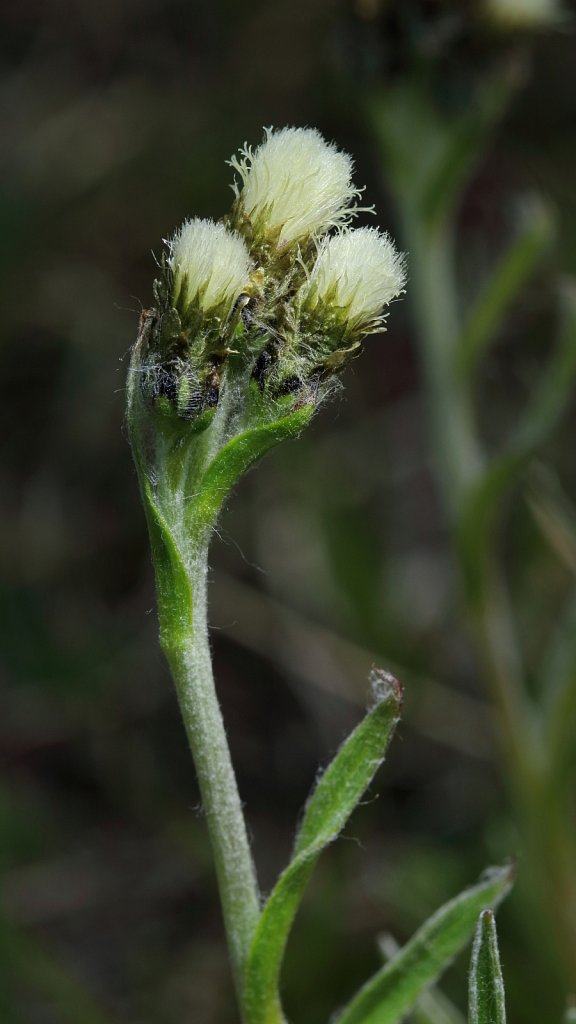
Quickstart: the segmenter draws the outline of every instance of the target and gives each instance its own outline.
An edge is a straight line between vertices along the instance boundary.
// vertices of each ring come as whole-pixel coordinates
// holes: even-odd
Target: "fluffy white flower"
[[[365,332],[376,329],[382,324],[384,307],[403,290],[405,282],[404,259],[396,250],[389,236],[373,228],[366,227],[341,232],[327,239],[320,247],[317,258],[308,278],[300,291],[300,304],[305,310],[336,318],[346,323],[349,329]]]
[[[239,235],[222,225],[207,219],[195,218],[185,222],[169,243],[170,251],[169,263],[174,274],[173,304],[185,307],[197,302],[205,312],[221,307],[222,315],[227,315],[238,297],[247,286],[251,270],[251,261],[244,241]]]
[[[496,25],[505,29],[535,29],[558,23],[562,20],[563,10],[559,0],[485,0],[484,13]]]
[[[353,211],[352,202],[359,194],[352,184],[353,159],[325,141],[316,129],[285,128],[278,131],[266,130],[266,139],[256,150],[246,147],[229,162],[241,177],[241,187],[234,186],[241,212],[251,221],[256,235],[271,235],[277,239],[279,246],[287,245],[309,236],[324,233],[332,227],[346,222]]]

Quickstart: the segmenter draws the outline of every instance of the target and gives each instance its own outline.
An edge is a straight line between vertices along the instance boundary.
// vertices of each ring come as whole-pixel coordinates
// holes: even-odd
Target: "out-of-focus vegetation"
[[[521,218],[534,268],[485,349],[480,327],[464,336],[463,372],[473,372],[477,433],[489,462],[528,409],[554,353],[576,266],[576,202],[573,191],[576,43],[570,24],[528,37],[497,34],[480,22],[475,4],[384,0],[201,4],[144,0],[99,3],[16,0],[3,5],[2,98],[4,121],[0,206],[2,274],[2,581],[0,593],[3,779],[0,795],[4,886],[0,1018],[4,1024],[227,1022],[235,1013],[209,852],[183,730],[157,643],[147,539],[123,424],[125,361],[154,273],[153,251],[186,215],[214,215],[227,206],[225,158],[245,139],[259,141],[263,124],[313,124],[354,154],[380,223],[411,249],[398,184],[418,160],[425,174],[435,125],[475,111],[481,86],[505,61],[516,76],[506,113],[476,149],[456,206],[459,313],[471,309],[492,266],[515,281],[519,263],[501,264]],[[421,283],[415,266],[406,299],[392,310],[388,334],[370,340],[343,378],[344,390],[301,440],[274,453],[239,487],[213,549],[212,612],[215,665],[229,735],[263,877],[269,885],[285,859],[293,826],[315,773],[357,718],[367,672],[374,660],[392,669],[407,687],[407,710],[375,799],[357,813],[346,842],[331,850],[309,892],[288,956],[286,1003],[298,1024],[323,1020],[380,961],[372,936],[380,929],[403,941],[427,913],[471,880],[486,862],[518,856],[518,886],[498,917],[510,1024],[559,1021],[575,962],[554,924],[576,887],[562,844],[547,874],[535,842],[573,814],[574,631],[571,627],[576,559],[576,476],[572,451],[575,408],[565,401],[562,420],[539,437],[487,531],[491,557],[504,571],[523,664],[522,683],[538,708],[552,707],[560,686],[567,697],[546,736],[546,749],[560,752],[537,822],[523,801],[479,650],[442,456],[430,418],[430,374],[419,343],[429,318],[426,307],[412,328]],[[381,130],[394,98],[418,86],[431,112],[420,124],[408,108],[398,126],[411,158],[398,177]],[[444,991],[465,1006],[465,964],[446,976]],[[567,376],[562,372],[550,392],[552,406]]]

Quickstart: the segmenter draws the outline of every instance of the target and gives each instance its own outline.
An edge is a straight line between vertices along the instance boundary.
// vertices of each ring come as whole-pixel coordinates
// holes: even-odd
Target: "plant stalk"
[[[173,676],[181,712],[196,770],[202,802],[214,856],[223,914],[239,1004],[243,1007],[243,976],[248,953],[260,911],[258,890],[252,857],[241,802],[213,677],[207,618],[207,567],[208,543],[204,542],[197,551],[189,570],[193,613],[187,623],[161,620],[161,643]]]

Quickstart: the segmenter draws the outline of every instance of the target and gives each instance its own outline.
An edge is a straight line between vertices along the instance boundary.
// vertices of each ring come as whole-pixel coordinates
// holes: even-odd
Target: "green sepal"
[[[401,690],[397,682],[387,675],[374,673],[376,703],[346,741],[319,780],[308,802],[296,839],[292,860],[281,876],[264,906],[254,938],[246,971],[245,994],[248,1020],[253,1024],[277,1024],[283,1020],[279,994],[279,980],[284,951],[291,927],[307,883],[321,853],[340,833],[381,763],[397,722],[401,704]]]
[[[205,410],[189,421],[189,432],[190,436],[201,433],[207,429],[211,424],[215,415],[216,409],[213,407]]]
[[[473,935],[479,913],[487,907],[496,906],[504,897],[511,887],[513,872],[511,866],[490,870],[478,884],[466,890],[443,906],[423,925],[390,962],[378,971],[359,991],[337,1019],[337,1024],[399,1024],[422,992],[438,978]]]
[[[477,927],[472,953],[469,984],[469,1024],[506,1024],[505,995],[499,955],[495,919],[492,910],[484,910],[480,915]]]

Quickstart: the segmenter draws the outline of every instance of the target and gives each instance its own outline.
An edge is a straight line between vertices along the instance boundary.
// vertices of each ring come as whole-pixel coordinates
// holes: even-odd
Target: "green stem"
[[[259,915],[259,896],[242,807],[214,683],[208,632],[206,590],[208,545],[204,544],[197,554],[190,572],[193,614],[184,630],[181,618],[176,622],[161,621],[162,646],[174,678],[181,712],[194,761],[205,815],[212,845],[224,918],[239,1001],[243,1005],[243,974],[249,948]]]
[[[166,415],[141,392],[141,374],[155,321],[153,313],[144,318],[133,353],[128,381],[127,422],[149,529],[155,572],[161,644],[170,666],[194,762],[213,852],[239,1005],[245,1024],[250,1020],[245,995],[245,970],[260,913],[259,893],[244,817],[213,677],[207,618],[207,584],[209,543],[221,508],[230,490],[251,465],[275,444],[298,434],[313,415],[313,400],[290,407],[277,406],[260,413],[250,407],[250,373],[241,362],[229,366],[217,410],[210,423],[196,433],[188,420]]]
[[[453,242],[451,225],[441,224],[429,227],[422,223],[416,208],[404,207],[404,228],[411,268],[410,286],[429,402],[434,444],[443,494],[452,525],[455,530],[467,495],[482,473],[484,461],[476,433],[471,400],[467,384],[458,373],[455,355],[459,344],[460,328],[455,285]],[[482,567],[484,586],[476,608],[468,608],[475,640],[499,710],[504,734],[504,747],[515,778],[524,789],[532,773],[526,763],[528,729],[532,731],[527,717],[521,663],[507,596],[492,567]]]
[[[213,852],[239,1007],[244,1021],[244,971],[260,911],[258,887],[241,802],[213,677],[207,617],[207,572],[209,543],[218,513],[232,480],[224,465],[221,484],[197,514],[192,514],[202,495],[202,478],[216,451],[225,446],[225,416],[216,417],[211,431],[197,436],[187,433],[188,425],[156,415],[143,398],[140,387],[142,354],[146,349],[151,322],[145,319],[133,352],[128,384],[127,422],[149,529],[155,572],[161,644],[173,675],[180,707],[195,767]]]

